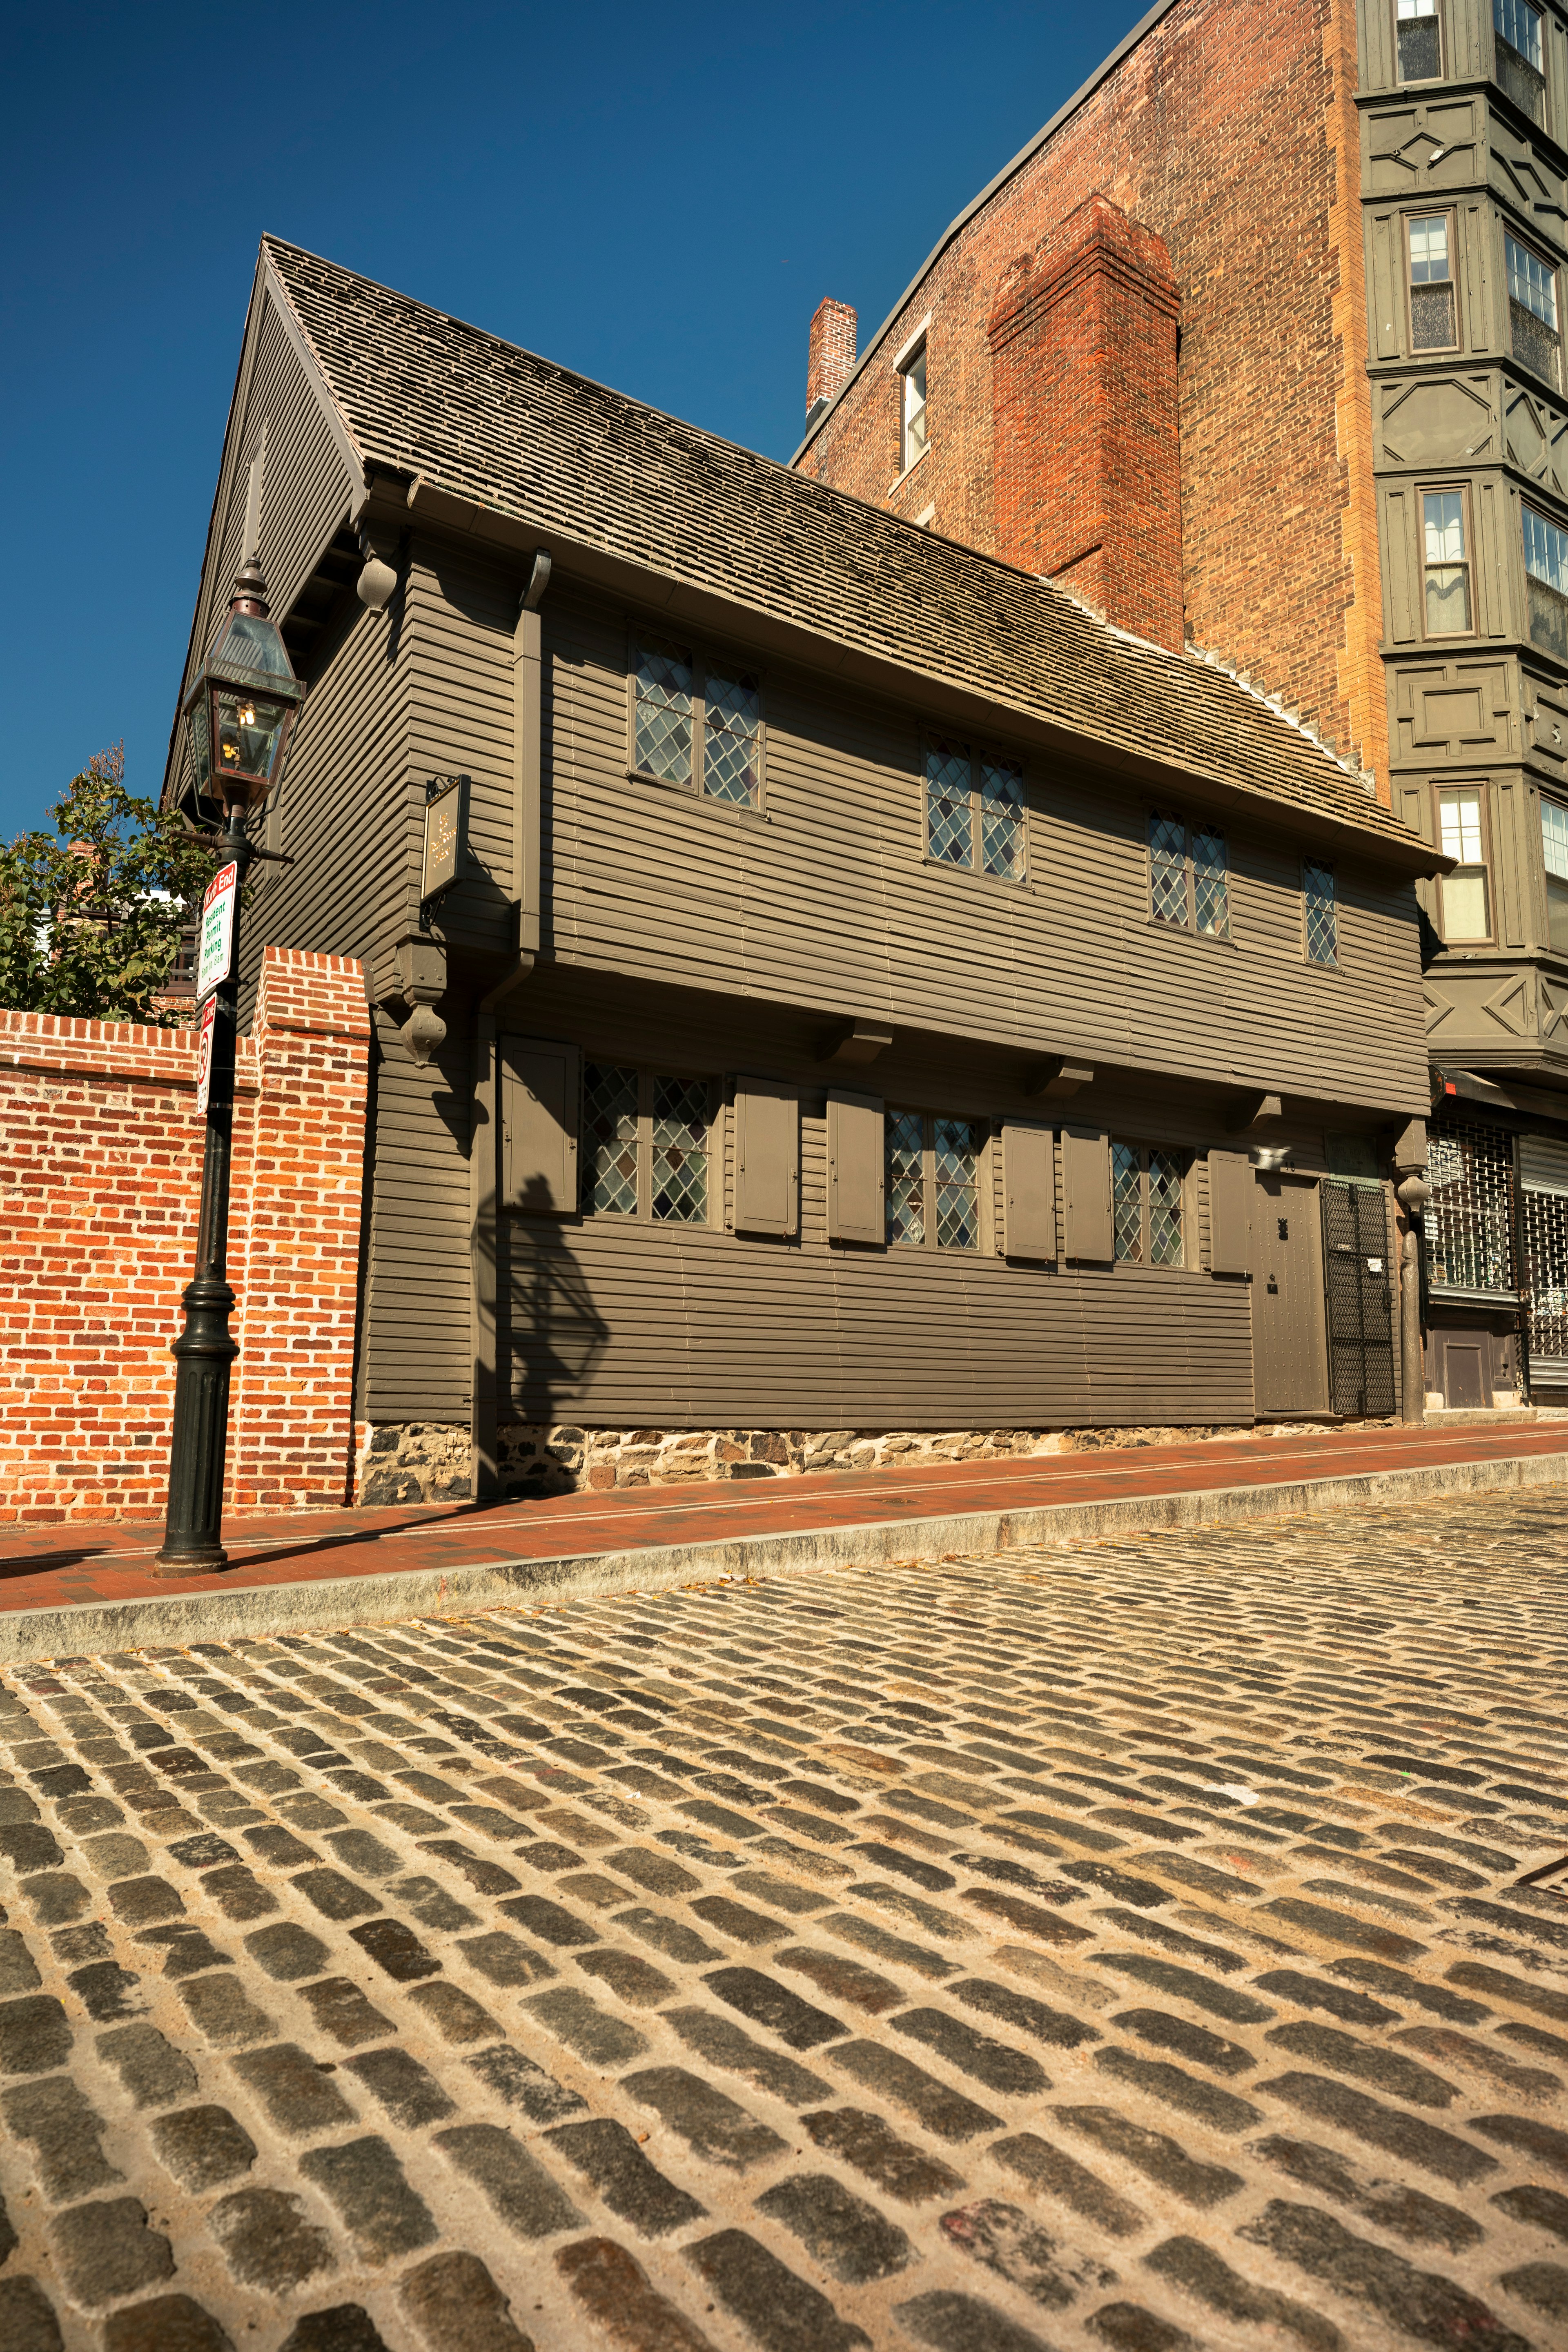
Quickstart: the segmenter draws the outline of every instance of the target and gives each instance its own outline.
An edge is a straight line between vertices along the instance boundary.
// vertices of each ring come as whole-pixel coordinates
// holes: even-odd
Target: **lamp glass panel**
[[[242,773],[271,780],[287,716],[287,707],[263,698],[216,687],[213,695],[217,773]]]
[[[258,614],[232,613],[226,616],[226,624],[209,657],[209,667],[217,670],[233,667],[293,683],[294,673],[279,630],[271,620]]]

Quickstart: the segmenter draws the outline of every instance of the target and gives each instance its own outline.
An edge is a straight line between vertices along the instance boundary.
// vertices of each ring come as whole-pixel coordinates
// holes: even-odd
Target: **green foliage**
[[[168,979],[182,929],[193,921],[214,867],[212,856],[188,839],[180,819],[125,790],[122,745],[95,755],[51,811],[55,830],[26,833],[0,850],[0,1006],[72,1016],[170,1025],[180,1016],[155,1009],[153,1000]]]

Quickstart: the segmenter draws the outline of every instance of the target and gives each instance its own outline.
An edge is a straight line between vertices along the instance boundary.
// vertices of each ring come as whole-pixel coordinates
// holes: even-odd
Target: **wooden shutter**
[[[798,1220],[799,1108],[796,1092],[784,1085],[767,1079],[742,1077],[736,1080],[734,1098],[734,1228],[737,1232],[785,1236],[796,1232]]]
[[[1070,1258],[1109,1262],[1114,1258],[1114,1246],[1110,1196],[1110,1139],[1105,1132],[1068,1128],[1062,1131],[1062,1152],[1064,1202],[1064,1255]]]
[[[827,1167],[827,1233],[830,1239],[886,1245],[883,1099],[836,1091],[828,1093],[826,1109]]]
[[[539,1215],[574,1215],[578,1206],[579,1051],[577,1045],[553,1041],[503,1036],[500,1042],[502,1078],[502,1208]]]
[[[1055,1135],[1050,1128],[1007,1123],[1003,1129],[1003,1170],[1005,1207],[1004,1250],[1010,1256],[1053,1261],[1057,1256],[1055,1161]]]
[[[1251,1163],[1245,1154],[1212,1151],[1208,1155],[1210,1245],[1210,1270],[1215,1274],[1247,1274],[1251,1268],[1250,1223],[1254,1185]]]

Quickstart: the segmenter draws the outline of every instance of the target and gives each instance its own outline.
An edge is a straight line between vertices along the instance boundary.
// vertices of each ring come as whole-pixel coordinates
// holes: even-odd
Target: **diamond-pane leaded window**
[[[1026,866],[1026,801],[1022,763],[984,753],[974,753],[969,745],[942,738],[931,738],[925,751],[926,839],[928,856],[942,864],[964,866],[1005,878],[1023,879]]]
[[[753,804],[758,797],[759,779],[757,751],[761,730],[761,696],[756,677],[744,674],[729,678],[710,668],[705,684],[706,741],[703,772],[704,787],[710,796],[745,804]]]
[[[971,761],[968,747],[937,740],[929,744],[926,754],[927,841],[929,856],[941,862],[967,866],[973,863],[973,820],[971,805]]]
[[[1117,1261],[1139,1262],[1143,1256],[1142,1228],[1142,1187],[1140,1154],[1135,1148],[1115,1141],[1111,1146],[1114,1249]]]
[[[975,1128],[967,1120],[939,1117],[932,1121],[938,1247],[976,1250],[979,1243],[978,1192],[978,1144]]]
[[[1194,832],[1192,838],[1192,858],[1196,929],[1201,933],[1222,938],[1229,938],[1226,844],[1224,835],[1215,827],[1203,827]]]
[[[1334,872],[1331,866],[1310,860],[1304,862],[1303,879],[1306,945],[1308,959],[1325,967],[1337,963],[1337,915]]]
[[[1185,853],[1185,826],[1184,819],[1152,811],[1148,817],[1152,910],[1155,919],[1184,927],[1189,919]]]
[[[1150,1263],[1163,1267],[1183,1264],[1182,1209],[1182,1169],[1173,1154],[1152,1150],[1147,1156]]]
[[[923,1150],[925,1121],[919,1113],[888,1115],[885,1127],[887,1234],[889,1244],[922,1244],[925,1239]]]
[[[591,1213],[631,1215],[637,1213],[638,1139],[637,1074],[631,1070],[591,1064],[585,1066],[584,1082],[584,1128],[587,1168],[586,1203]]]
[[[708,1089],[705,1082],[659,1076],[654,1079],[652,1123],[652,1214],[655,1220],[703,1223],[707,1217],[708,1148]]]
[[[687,782],[690,778],[692,751],[692,671],[690,655],[681,648],[650,640],[639,646],[636,673],[635,766],[644,772],[668,781]]]

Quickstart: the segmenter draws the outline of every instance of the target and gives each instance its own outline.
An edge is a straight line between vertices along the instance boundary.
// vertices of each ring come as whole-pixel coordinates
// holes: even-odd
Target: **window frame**
[[[1553,793],[1543,792],[1539,796],[1541,807],[1540,832],[1542,849],[1542,867],[1546,912],[1546,923],[1543,942],[1547,951],[1568,957],[1568,873],[1559,876],[1547,865],[1545,810],[1549,807],[1563,812],[1565,832],[1568,835],[1568,796],[1559,800]],[[1563,941],[1560,947],[1552,940],[1552,913],[1554,903],[1563,907]]]
[[[1444,645],[1474,638],[1480,635],[1477,602],[1477,585],[1469,485],[1464,482],[1429,480],[1416,483],[1416,521],[1420,555],[1422,637],[1425,642]],[[1463,552],[1458,564],[1432,564],[1427,562],[1426,501],[1434,497],[1455,497],[1458,499]],[[1451,631],[1434,631],[1428,626],[1427,578],[1430,572],[1462,571],[1465,576],[1468,626]]]
[[[1462,940],[1450,940],[1446,926],[1446,889],[1452,877],[1438,877],[1439,929],[1446,948],[1459,950],[1495,943],[1497,937],[1496,893],[1494,884],[1489,797],[1484,779],[1444,779],[1433,783],[1434,838],[1439,849],[1443,845],[1442,806],[1446,795],[1474,793],[1479,802],[1482,856],[1477,865],[1458,866],[1455,871],[1463,877],[1479,871],[1483,880],[1488,924],[1485,931]]]
[[[893,362],[899,389],[898,478],[901,481],[923,457],[931,446],[929,415],[930,390],[929,371],[930,351],[929,329],[923,325]],[[921,436],[920,446],[911,452],[910,444],[912,374],[918,364],[921,370],[921,395],[918,407],[918,418]]]
[[[626,780],[676,792],[740,815],[758,814],[765,811],[767,792],[767,673],[760,662],[724,656],[704,641],[688,637],[659,624],[644,625],[631,620],[626,626]],[[688,778],[665,777],[637,763],[639,655],[645,646],[663,646],[684,656],[691,671],[691,762]],[[706,780],[708,740],[707,686],[710,676],[754,680],[758,700],[754,797],[741,802],[709,790]]]
[[[1506,218],[1501,223],[1504,249],[1502,284],[1509,309],[1510,329],[1507,355],[1512,363],[1561,396],[1563,387],[1563,343],[1561,264],[1526,236],[1521,236]],[[1554,341],[1557,364],[1554,374],[1544,373],[1518,351],[1514,337],[1513,314],[1516,299],[1512,292],[1509,249],[1510,244],[1546,272],[1551,282],[1553,320],[1550,324],[1526,304],[1521,305],[1545,332],[1550,332]]]
[[[1311,970],[1325,972],[1341,972],[1343,969],[1341,937],[1339,876],[1336,863],[1329,857],[1302,855],[1300,861],[1300,881],[1303,960]],[[1311,953],[1307,877],[1310,869],[1326,873],[1331,879],[1334,954],[1331,960],[1321,960]]]
[[[1398,0],[1390,0],[1390,14],[1393,26],[1393,58],[1394,84],[1402,89],[1422,87],[1444,78],[1447,47],[1441,0],[1435,0],[1429,14],[1436,25],[1438,48],[1437,68],[1435,75],[1406,78],[1400,69],[1399,26],[1401,21]],[[1419,22],[1423,19],[1418,16],[1406,21]]]
[[[1194,1245],[1193,1177],[1197,1157],[1190,1147],[1168,1143],[1157,1143],[1113,1133],[1107,1139],[1111,1199],[1112,1263],[1114,1267],[1133,1266],[1151,1272],[1202,1271]],[[1181,1257],[1155,1262],[1152,1254],[1151,1159],[1155,1156],[1175,1163]],[[1139,1175],[1139,1248],[1136,1255],[1123,1252],[1117,1212],[1117,1152],[1130,1152],[1137,1157]]]
[[[723,1080],[710,1072],[644,1063],[585,1046],[582,1048],[580,1079],[578,1213],[583,1219],[618,1225],[655,1227],[679,1233],[722,1229],[723,1159],[722,1143]],[[660,1079],[701,1086],[705,1089],[706,1164],[704,1214],[700,1218],[657,1217],[654,1213],[653,1157],[653,1124],[656,1085]],[[597,1208],[592,1199],[593,1154],[588,1116],[588,1074],[591,1067],[615,1069],[631,1075],[637,1082],[637,1207],[629,1212]]]
[[[1145,804],[1144,835],[1146,919],[1149,927],[1164,934],[1178,930],[1194,939],[1235,947],[1232,923],[1231,886],[1234,871],[1230,857],[1230,838],[1223,824],[1215,820],[1194,824],[1184,813],[1151,803]],[[1184,835],[1184,916],[1179,923],[1157,912],[1154,902],[1154,845],[1151,835],[1155,823],[1181,824]],[[1221,930],[1200,927],[1197,921],[1197,874],[1193,845],[1199,835],[1217,836],[1224,849],[1226,925]]]
[[[1030,881],[1030,782],[1028,763],[1023,752],[993,740],[982,741],[955,733],[950,737],[934,729],[921,728],[917,747],[922,864],[945,874],[963,874],[981,882],[1013,887],[1026,887]],[[931,844],[929,754],[940,747],[952,753],[961,750],[969,761],[970,857],[963,863],[933,854]],[[984,863],[984,798],[979,779],[984,764],[1016,771],[1020,788],[1018,837],[1022,852],[1020,871],[998,874]]]
[[[976,1261],[990,1253],[993,1236],[992,1155],[995,1122],[990,1115],[927,1109],[889,1100],[884,1104],[884,1138],[885,1216],[889,1229],[892,1212],[892,1187],[887,1177],[895,1124],[900,1118],[920,1118],[922,1129],[921,1193],[923,1234],[920,1242],[896,1236],[887,1229],[884,1244],[888,1248]],[[971,1128],[975,1137],[975,1239],[973,1248],[939,1242],[935,1130],[937,1120],[959,1120]]]
[[[1412,358],[1424,357],[1430,353],[1458,352],[1462,349],[1457,263],[1457,215],[1454,208],[1438,205],[1423,207],[1404,215],[1404,236],[1407,338],[1407,349]],[[1425,280],[1426,285],[1447,283],[1450,294],[1453,334],[1448,343],[1416,343],[1415,298],[1417,289],[1414,276],[1413,229],[1417,221],[1443,220],[1447,251],[1448,273],[1447,280]]]
[[[1531,644],[1561,660],[1568,656],[1568,529],[1521,495],[1518,502],[1521,520],[1520,551],[1525,585],[1524,637]],[[1529,526],[1531,521],[1565,542],[1563,550],[1564,583],[1560,588],[1543,574],[1531,570],[1529,552]],[[1537,634],[1531,592],[1533,584],[1550,603],[1543,608],[1555,618],[1556,633],[1546,637]]]
[[[1546,35],[1549,20],[1546,9],[1533,5],[1533,0],[1513,0],[1514,6],[1521,6],[1536,19],[1541,31],[1541,56],[1539,64],[1507,36],[1499,18],[1508,0],[1492,0],[1491,25],[1494,47],[1492,81],[1538,127],[1547,127],[1547,99],[1550,87],[1548,69],[1549,44]],[[1541,85],[1533,95],[1536,104],[1520,96],[1507,76],[1508,61],[1512,59]],[[1499,49],[1508,51],[1508,60],[1500,58]]]

